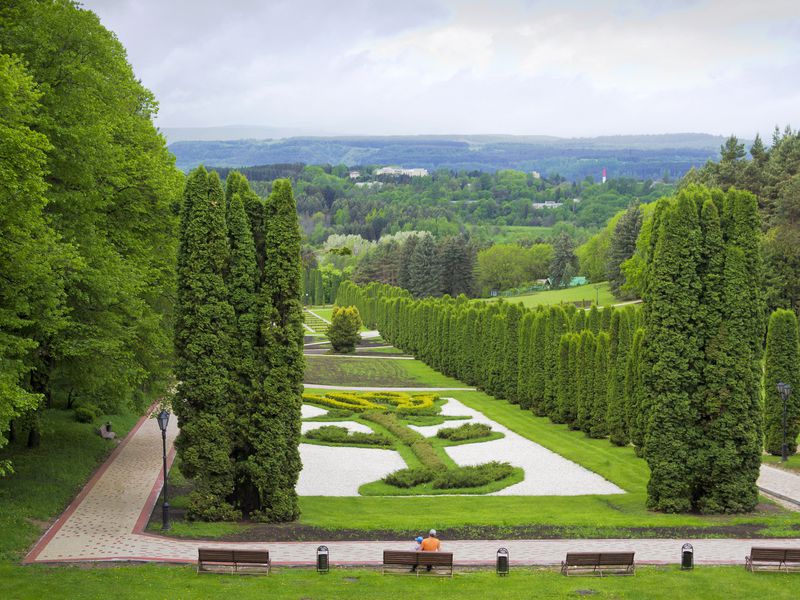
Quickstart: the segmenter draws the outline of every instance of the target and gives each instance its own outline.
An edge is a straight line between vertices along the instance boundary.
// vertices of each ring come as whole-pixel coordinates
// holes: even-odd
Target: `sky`
[[[768,139],[775,125],[800,125],[800,3],[796,0],[627,0],[426,0],[82,0],[121,39],[136,75],[159,98],[159,127],[272,126],[317,135],[500,134],[575,136],[699,132],[752,138],[757,131]]]

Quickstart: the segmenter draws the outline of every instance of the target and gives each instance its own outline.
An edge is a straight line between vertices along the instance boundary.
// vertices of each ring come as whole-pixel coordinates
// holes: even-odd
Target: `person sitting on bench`
[[[440,540],[436,537],[437,533],[435,529],[431,529],[428,537],[423,540],[421,544],[421,550],[424,552],[438,552],[440,549]],[[431,571],[433,566],[429,565],[427,567],[427,571]]]

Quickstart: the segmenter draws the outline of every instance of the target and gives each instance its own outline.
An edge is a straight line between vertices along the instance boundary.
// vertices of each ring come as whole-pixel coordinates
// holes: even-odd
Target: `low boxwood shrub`
[[[438,413],[439,409],[436,403],[440,396],[433,394],[413,394],[397,392],[329,392],[324,395],[320,395],[309,393],[303,395],[304,401],[334,408],[362,412],[370,410],[385,410],[412,415],[421,414],[432,415]]]
[[[309,431],[304,434],[305,438],[332,443],[373,445],[377,446],[386,447],[392,446],[392,441],[384,435],[374,433],[356,432],[351,432],[344,427],[331,425],[327,425]]]
[[[481,487],[490,483],[501,480],[511,475],[515,469],[509,463],[505,462],[492,461],[481,465],[461,467],[444,471],[437,473],[432,485],[436,489],[449,489]]]
[[[384,477],[382,481],[390,485],[401,488],[410,488],[433,480],[436,475],[436,470],[425,467],[420,467],[416,468],[407,468],[396,471]]]
[[[455,428],[446,428],[440,429],[437,433],[437,438],[446,439],[453,441],[459,441],[471,439],[475,439],[489,436],[491,433],[491,426],[481,423],[467,423]]]

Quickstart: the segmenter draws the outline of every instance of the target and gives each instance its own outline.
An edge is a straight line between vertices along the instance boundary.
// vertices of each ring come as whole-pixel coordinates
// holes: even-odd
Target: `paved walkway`
[[[330,548],[331,564],[366,565],[380,564],[383,549],[410,549],[410,543],[383,541],[353,542],[334,542],[322,540],[313,542],[230,543],[171,539],[143,532],[161,487],[161,435],[154,418],[142,418],[62,515],[41,538],[27,556],[24,562],[140,561],[191,563],[196,561],[198,546],[242,548],[268,548],[276,565],[313,565],[317,545],[324,544]],[[631,550],[636,552],[637,562],[656,564],[679,562],[681,545],[685,540],[663,539],[497,540],[467,541],[443,539],[443,549],[453,552],[456,565],[488,565],[494,563],[496,549],[501,546],[509,549],[512,565],[530,564],[557,565],[568,550]],[[767,546],[800,545],[800,539],[692,539],[696,562],[700,564],[741,564],[752,545]],[[170,456],[174,455],[171,444],[177,432],[176,419],[172,417],[168,433]]]
[[[778,468],[767,465],[761,465],[760,474],[757,484],[761,490],[784,501],[794,505],[795,510],[800,509],[800,476],[783,469]]]

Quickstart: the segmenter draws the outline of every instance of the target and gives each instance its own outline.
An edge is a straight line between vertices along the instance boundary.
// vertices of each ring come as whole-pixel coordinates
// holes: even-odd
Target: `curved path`
[[[276,565],[312,565],[318,545],[325,544],[330,548],[332,564],[363,565],[379,564],[384,548],[408,548],[408,543],[387,541],[341,542],[320,541],[307,542],[230,543],[195,540],[177,540],[143,532],[162,485],[161,459],[161,435],[155,419],[143,417],[92,478],[67,509],[34,546],[23,562],[30,563],[97,561],[138,561],[192,563],[196,561],[198,547],[268,548]],[[637,562],[656,564],[679,562],[681,544],[686,540],[663,539],[499,540],[445,540],[442,549],[454,552],[456,565],[488,565],[494,563],[496,550],[500,545],[509,549],[512,564],[556,565],[567,551],[579,549],[584,551],[605,550],[636,551]],[[752,545],[775,546],[800,545],[800,539],[692,539],[696,562],[702,564],[741,564]],[[170,459],[174,456],[172,443],[177,433],[176,419],[172,418],[168,432]],[[782,471],[794,479],[796,498],[800,498],[800,477]]]

